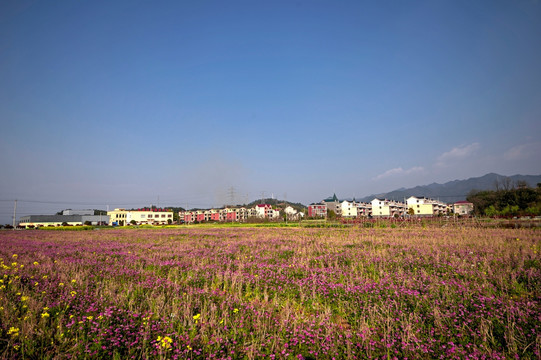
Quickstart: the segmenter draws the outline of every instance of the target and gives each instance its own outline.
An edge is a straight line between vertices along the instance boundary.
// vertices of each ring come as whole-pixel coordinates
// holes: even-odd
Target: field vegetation
[[[541,355],[541,237],[538,229],[485,229],[458,227],[418,227],[403,228],[286,228],[210,227],[143,229],[103,229],[91,231],[0,231],[0,357],[8,359],[187,359],[376,359],[539,359]]]

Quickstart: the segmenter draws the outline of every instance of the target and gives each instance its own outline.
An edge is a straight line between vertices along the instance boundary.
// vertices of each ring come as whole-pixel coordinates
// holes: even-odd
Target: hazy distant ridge
[[[464,180],[456,180],[447,182],[443,184],[434,183],[427,185],[418,186],[407,189],[399,189],[385,193],[370,195],[358,200],[365,202],[369,202],[376,197],[403,201],[406,198],[413,196],[422,196],[440,200],[444,202],[449,203],[466,199],[467,195],[473,190],[495,190],[495,183],[505,178],[510,178],[515,183],[518,181],[525,181],[532,187],[536,187],[537,183],[541,183],[541,175],[521,175],[505,176],[493,173],[490,173],[480,177],[475,177]]]

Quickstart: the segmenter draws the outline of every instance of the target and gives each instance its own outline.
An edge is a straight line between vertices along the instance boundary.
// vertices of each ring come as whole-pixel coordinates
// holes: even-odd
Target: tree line
[[[538,183],[536,188],[532,188],[525,181],[519,181],[515,183],[510,178],[505,178],[495,183],[495,190],[487,190],[481,191],[473,190],[467,197],[467,201],[474,203],[474,210],[477,215],[509,217],[522,216],[537,216],[541,215],[541,183]]]

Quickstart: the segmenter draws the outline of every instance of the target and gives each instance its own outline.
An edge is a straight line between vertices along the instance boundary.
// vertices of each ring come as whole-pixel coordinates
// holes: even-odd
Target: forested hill
[[[244,206],[250,208],[255,206],[259,204],[269,204],[275,207],[285,208],[286,206],[290,206],[297,210],[297,211],[306,212],[308,208],[304,205],[300,203],[296,203],[288,202],[284,200],[268,198],[265,199],[259,199],[251,202],[251,203],[242,206]]]

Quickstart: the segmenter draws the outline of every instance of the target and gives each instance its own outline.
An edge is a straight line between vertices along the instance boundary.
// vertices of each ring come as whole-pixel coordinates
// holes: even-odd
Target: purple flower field
[[[354,228],[332,229],[282,228],[232,228],[122,229],[91,231],[0,231],[0,358],[81,359],[260,359],[541,359],[541,233],[535,229],[419,228]]]

